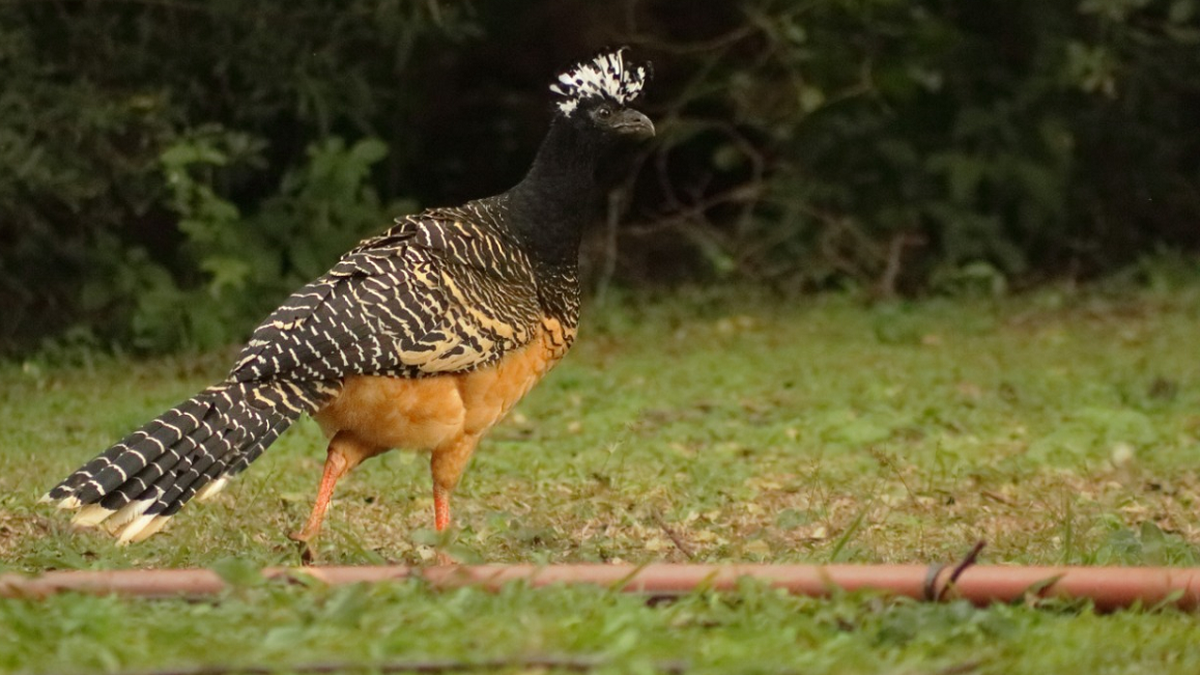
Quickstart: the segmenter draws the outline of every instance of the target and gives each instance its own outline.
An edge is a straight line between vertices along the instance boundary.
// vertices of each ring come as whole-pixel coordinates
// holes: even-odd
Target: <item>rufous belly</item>
[[[505,416],[511,409],[564,355],[571,341],[558,321],[546,320],[533,341],[490,365],[470,372],[435,375],[415,379],[379,376],[353,376],[346,378],[339,395],[313,416],[329,438],[340,431],[351,431],[364,444],[376,448],[375,454],[393,448],[432,450],[445,446],[464,436],[480,436]]]

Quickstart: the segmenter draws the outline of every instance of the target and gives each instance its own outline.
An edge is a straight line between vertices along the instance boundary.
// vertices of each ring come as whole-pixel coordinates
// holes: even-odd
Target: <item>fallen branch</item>
[[[968,553],[952,570],[948,579],[942,586],[940,590],[935,589],[944,566],[930,566],[926,574],[925,591],[925,599],[942,601],[948,592],[956,587],[958,580],[968,567],[975,565],[979,555],[985,545],[985,541],[979,540]]]
[[[952,574],[957,574],[952,595],[981,606],[1035,598],[1090,599],[1098,609],[1107,611],[1139,604],[1147,606],[1171,605],[1184,609],[1200,608],[1200,568],[1128,567],[1025,567],[961,565],[951,570],[941,565],[931,576],[928,565],[748,565],[652,564],[644,566],[587,564],[546,566],[502,565],[418,567],[339,567],[269,568],[263,571],[265,579],[281,581],[311,580],[331,585],[419,579],[437,590],[470,586],[495,590],[506,584],[519,581],[538,587],[560,584],[590,584],[665,597],[703,589],[733,591],[740,578],[750,578],[800,595],[827,596],[836,591],[874,590],[920,600],[939,599]],[[66,591],[148,597],[193,596],[218,593],[229,587],[215,571],[200,569],[173,570],[55,571],[32,577],[15,574],[0,575],[0,597],[41,598]]]
[[[676,548],[689,560],[694,560],[694,553],[686,542],[682,539],[678,533],[665,522],[660,514],[654,513],[653,517],[656,523],[672,542]]]

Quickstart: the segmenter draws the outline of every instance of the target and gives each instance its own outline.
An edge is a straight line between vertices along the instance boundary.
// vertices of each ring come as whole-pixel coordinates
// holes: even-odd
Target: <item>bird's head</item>
[[[550,88],[557,97],[556,103],[558,116],[577,126],[599,131],[610,138],[645,139],[655,134],[653,123],[643,114],[630,106],[641,94],[652,73],[650,63],[634,64],[624,62],[624,47],[604,51],[592,58],[579,62],[559,75]]]

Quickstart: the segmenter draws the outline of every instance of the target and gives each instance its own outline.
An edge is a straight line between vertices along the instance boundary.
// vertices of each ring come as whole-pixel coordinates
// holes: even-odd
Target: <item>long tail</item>
[[[141,541],[156,532],[193,497],[206,498],[221,489],[229,477],[245,469],[302,414],[312,412],[336,393],[337,383],[272,381],[268,382],[223,383],[207,389],[152,420],[78,469],[46,494],[42,501],[57,502],[61,509],[80,509],[71,522],[81,526],[103,525],[123,543]]]

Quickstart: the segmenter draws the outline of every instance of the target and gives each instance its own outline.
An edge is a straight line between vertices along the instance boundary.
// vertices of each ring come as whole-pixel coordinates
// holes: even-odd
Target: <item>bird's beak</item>
[[[637,139],[645,139],[655,136],[655,128],[650,119],[642,113],[632,109],[626,109],[619,112],[613,120],[612,125],[619,134]]]

